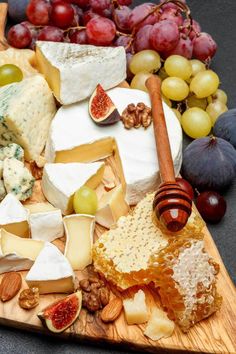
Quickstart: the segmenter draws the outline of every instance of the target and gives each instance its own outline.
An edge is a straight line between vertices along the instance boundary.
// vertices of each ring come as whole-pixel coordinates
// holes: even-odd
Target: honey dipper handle
[[[8,4],[6,3],[0,3],[0,47],[0,51],[6,49],[5,44],[4,46],[1,42],[5,42],[5,28],[7,17]]]
[[[166,124],[163,108],[161,94],[161,81],[159,77],[153,74],[151,77],[147,79],[146,84],[147,89],[148,89],[151,101],[154,130],[155,139],[160,171],[162,182],[171,182],[175,181],[175,174],[174,169],[169,140]]]

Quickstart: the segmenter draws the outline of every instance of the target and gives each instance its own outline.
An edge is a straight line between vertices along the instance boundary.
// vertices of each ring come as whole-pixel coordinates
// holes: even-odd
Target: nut
[[[126,129],[136,128],[136,129],[142,126],[146,129],[151,123],[152,121],[151,109],[144,104],[143,102],[139,102],[136,106],[133,104],[129,104],[123,112],[121,116],[121,119]]]
[[[103,309],[100,316],[101,316],[101,320],[106,323],[115,321],[119,316],[121,312],[123,307],[123,303],[121,299],[117,297],[116,297],[112,299]]]
[[[31,309],[35,307],[39,304],[39,289],[36,287],[32,287],[34,288],[26,289],[22,290],[19,297],[19,305],[24,309],[30,310]]]
[[[42,178],[43,173],[43,169],[37,166],[36,162],[34,161],[30,161],[30,170],[32,174],[36,181],[37,180],[38,180]]]
[[[21,287],[22,283],[22,279],[20,274],[16,272],[9,272],[11,273],[7,273],[3,276],[2,281],[0,287],[0,298],[3,302],[11,300],[19,291]]]
[[[82,290],[86,292],[90,292],[91,290],[90,283],[88,279],[84,279],[80,281],[79,284]]]
[[[98,293],[100,301],[102,305],[102,306],[106,306],[109,302],[110,292],[108,288],[103,287],[99,289],[98,288]]]
[[[90,293],[87,293],[83,294],[83,301],[82,303],[83,307],[87,308],[87,310],[91,312],[95,312],[100,309],[100,301],[98,297],[96,294]]]
[[[95,312],[98,310],[103,308],[109,301],[109,297],[110,293],[109,289],[105,287],[104,281],[99,278],[95,276],[91,276],[90,278],[84,279],[79,282],[80,287],[82,290],[82,306],[91,312]]]

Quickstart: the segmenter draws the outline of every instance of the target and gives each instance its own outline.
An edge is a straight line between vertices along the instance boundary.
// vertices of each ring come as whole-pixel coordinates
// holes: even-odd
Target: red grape
[[[132,4],[132,0],[118,0],[119,5],[124,6],[128,6]]]
[[[130,14],[129,19],[129,28],[133,29],[134,28],[138,29],[148,24],[152,25],[159,21],[159,14],[155,13],[154,13],[149,16],[144,20],[143,20],[150,12],[153,8],[155,5],[151,3],[145,3],[135,7]]]
[[[26,13],[29,20],[32,24],[37,25],[47,25],[49,22],[49,13],[51,8],[50,4],[47,3],[43,0],[31,0],[28,5],[26,9]]]
[[[90,5],[91,9],[95,12],[107,9],[109,6],[110,8],[110,0],[90,0]]]
[[[155,24],[152,29],[150,33],[150,42],[153,48],[158,51],[162,52],[163,51],[167,51],[171,50],[177,46],[180,37],[179,34],[178,26],[173,22],[169,20],[164,20]]]
[[[101,45],[105,46],[110,45],[115,37],[116,33],[116,28],[114,22],[113,22],[109,19],[101,17],[95,17],[88,22],[86,28],[86,33],[88,38],[88,42],[91,44],[96,45]]]
[[[22,24],[17,24],[10,28],[9,32],[8,33],[7,39],[10,45],[16,48],[23,49],[21,48],[25,48],[31,44],[32,38],[30,31],[27,27]]]
[[[169,20],[174,22],[178,25],[176,26],[182,26],[183,22],[183,18],[180,12],[180,11],[177,10],[172,8],[167,8],[169,9],[165,9],[161,15],[159,20]]]
[[[129,31],[129,17],[131,13],[131,9],[130,8],[126,6],[122,6],[121,8],[118,8],[114,10],[113,15],[113,19],[118,29],[122,31]]]
[[[98,13],[100,16],[108,18],[112,18],[112,6],[110,5],[109,7],[103,10],[97,11],[95,12]]]
[[[64,34],[62,29],[52,26],[45,26],[45,27],[41,29],[38,35],[38,40],[45,41],[62,42],[64,38]]]
[[[225,200],[219,193],[211,191],[206,191],[199,194],[196,200],[196,205],[199,212],[205,221],[215,223],[219,222],[223,217],[225,214],[227,206]]]
[[[72,23],[74,18],[74,11],[73,7],[69,4],[64,2],[60,2],[52,6],[51,16],[50,17],[53,24],[54,25],[57,27],[61,28],[65,28],[69,27]]]
[[[180,36],[180,39],[176,47],[169,51],[165,51],[161,53],[163,58],[164,59],[165,59],[171,55],[177,54],[185,57],[188,59],[192,59],[193,47],[192,41],[187,37],[185,36]]]
[[[215,54],[217,49],[217,45],[216,43],[211,36],[207,33],[201,32],[193,41],[193,56],[197,59],[202,60],[200,61],[205,61],[212,58]]]
[[[83,21],[84,27],[92,18],[99,17],[99,15],[91,10],[87,10],[89,11],[84,12],[83,17]]]
[[[193,40],[196,36],[197,34],[201,32],[201,28],[199,23],[193,19],[192,22],[192,28],[189,32],[190,25],[190,21],[189,19],[185,19],[183,23],[183,30],[182,28],[181,32],[188,35],[191,40]]]
[[[176,180],[177,184],[187,193],[188,193],[188,194],[193,201],[194,198],[194,192],[192,187],[190,183],[186,180],[182,178],[177,177]]]
[[[127,53],[131,51],[132,47],[131,45],[132,41],[132,38],[127,36],[120,36],[115,40],[114,45],[117,46],[123,46],[125,48]]]
[[[152,47],[150,43],[150,34],[153,26],[151,25],[147,25],[145,26],[140,28],[137,33],[135,37],[134,44],[135,51],[137,52],[141,51],[145,49],[151,49]]]
[[[70,32],[69,39],[70,37],[70,42],[73,43],[82,44],[86,44],[88,43],[87,39],[86,30],[84,29],[82,30],[73,30],[71,34]]]
[[[134,76],[134,75],[130,70],[129,68],[130,62],[133,56],[131,53],[126,53],[126,68],[127,76],[127,80],[131,81]]]
[[[71,24],[72,27],[78,27],[81,22],[83,15],[83,11],[76,5],[71,5],[74,11],[74,16],[73,20]]]
[[[73,0],[69,1],[73,3],[74,4],[75,4],[84,9],[85,8],[89,7],[88,6],[89,1],[87,0]]]
[[[176,4],[169,2],[171,3],[168,3],[162,6],[163,11],[164,10],[169,9],[171,8],[172,9],[177,9],[179,8]],[[180,0],[181,2],[185,4],[186,2],[186,0]],[[160,3],[164,2],[166,0],[160,0]]]

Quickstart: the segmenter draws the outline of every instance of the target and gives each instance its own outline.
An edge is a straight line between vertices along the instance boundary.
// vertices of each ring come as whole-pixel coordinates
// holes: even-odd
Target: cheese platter
[[[0,53],[0,65],[14,65],[22,73],[22,77],[10,82],[0,88],[1,105],[0,154],[2,165],[2,191],[0,207],[0,280],[0,322],[6,325],[65,338],[126,345],[132,348],[153,352],[186,350],[190,352],[223,353],[235,353],[235,290],[214,243],[197,209],[193,206],[187,224],[179,231],[171,232],[154,216],[155,193],[163,178],[163,165],[158,163],[155,144],[154,123],[154,109],[147,90],[135,86],[133,79],[129,85],[126,80],[126,57],[124,47],[95,46],[88,25],[87,34],[92,39],[88,44],[64,43],[37,40],[34,44],[36,50],[14,48],[14,31],[8,35],[9,48]],[[175,176],[179,174],[182,162],[182,129],[174,109],[169,106],[170,101],[183,101],[167,93],[162,104],[170,143],[170,150]],[[183,10],[181,1],[164,0],[165,5],[173,4]],[[160,69],[159,63],[146,74],[145,80]],[[162,13],[161,5],[147,15]],[[189,190],[181,186],[177,187],[190,198]],[[70,84],[75,76],[76,80],[73,93]],[[135,63],[129,66],[136,75]],[[90,76],[91,67],[98,74]],[[187,129],[181,118],[182,127],[186,134]],[[149,54],[156,58],[157,52]],[[3,24],[5,15],[1,12]],[[165,87],[162,82],[162,95]]]

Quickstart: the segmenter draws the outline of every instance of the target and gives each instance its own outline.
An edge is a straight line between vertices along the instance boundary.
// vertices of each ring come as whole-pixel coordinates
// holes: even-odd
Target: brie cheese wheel
[[[28,212],[17,198],[13,194],[9,193],[5,197],[0,204],[0,227],[3,228],[7,231],[21,237],[29,237]]]
[[[25,204],[25,208],[29,211],[29,222],[31,234],[31,238],[37,240],[41,240],[50,242],[54,240],[63,236],[64,234],[64,229],[61,210],[55,208],[48,203],[38,203],[26,206]]]
[[[93,239],[95,224],[95,217],[90,215],[76,214],[67,216],[63,218],[65,228],[66,236],[66,244],[64,253],[71,265],[74,270],[83,270],[87,266],[92,263],[92,251]]]
[[[95,124],[89,115],[88,108],[88,101],[84,101],[73,105],[61,107],[58,111],[51,125],[48,141],[46,147],[46,159],[50,162],[91,162],[114,155],[121,179],[122,184],[124,189],[126,183],[126,199],[129,204],[136,204],[149,192],[156,190],[160,182],[160,178],[154,134],[152,125],[146,129],[142,128],[129,130],[125,129],[121,121],[113,125],[101,127]],[[178,174],[181,166],[182,158],[182,130],[179,122],[173,111],[164,103],[163,104],[176,176]],[[147,93],[139,90],[120,88],[115,88],[107,92],[121,115],[128,104],[132,103],[136,104],[142,102],[151,108],[151,102]]]
[[[60,164],[46,164],[44,168],[42,180],[42,190],[47,200],[55,207],[60,209],[64,215],[71,214],[73,211],[73,195],[78,189],[84,185],[86,185],[94,190],[98,186],[102,179],[105,167],[104,163],[98,162],[97,163],[87,164],[76,163]]]
[[[74,273],[69,262],[65,256],[61,253],[57,247],[52,244],[47,242],[35,261],[34,265],[32,267],[28,273],[26,277],[26,281],[29,287],[38,287],[40,294],[55,293],[72,293],[75,287],[74,282]]]
[[[60,103],[66,105],[83,100],[91,95],[99,82],[105,90],[116,86],[126,78],[126,56],[124,47],[100,47],[89,45],[83,45],[68,43],[49,42],[43,41],[36,41],[36,57],[38,69],[45,77],[55,96]]]

